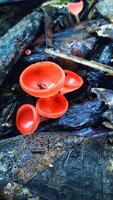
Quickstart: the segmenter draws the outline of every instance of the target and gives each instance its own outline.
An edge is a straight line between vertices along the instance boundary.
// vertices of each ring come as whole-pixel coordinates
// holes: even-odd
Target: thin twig
[[[66,166],[71,154],[73,150],[74,149],[70,150],[67,157],[66,158],[64,165],[64,168]]]
[[[59,57],[66,60],[81,64],[87,66],[88,66],[95,69],[100,70],[107,73],[112,74],[113,74],[113,67],[108,65],[101,64],[97,62],[90,60],[92,61],[89,61],[85,59],[80,57],[67,55],[63,53],[56,51],[55,51],[51,49],[45,49],[45,52],[50,55],[53,56]]]

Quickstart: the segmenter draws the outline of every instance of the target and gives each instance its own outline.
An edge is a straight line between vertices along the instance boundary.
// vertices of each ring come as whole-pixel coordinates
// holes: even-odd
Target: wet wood
[[[97,9],[100,14],[105,17],[112,21],[113,21],[113,1],[111,0],[99,0],[96,6]]]
[[[73,55],[83,57],[91,56],[92,52],[97,52],[97,49],[94,49],[96,44],[98,43],[101,45],[98,38],[90,33],[89,34],[89,29],[90,31],[94,31],[94,27],[95,29],[100,25],[108,23],[106,21],[102,19],[98,20],[98,24],[96,20],[93,20],[82,22],[78,25],[71,28],[67,28],[63,31],[62,32],[60,31],[54,34],[53,33],[52,24],[50,23],[54,22],[54,19],[51,20],[50,15],[48,19],[48,15],[46,14],[45,28],[46,30],[46,42],[44,39],[42,40],[34,43],[34,46],[31,47],[32,52],[30,56],[24,55],[22,58],[26,65],[28,65],[32,63],[37,62],[44,60],[51,60],[59,63],[59,65],[67,67],[76,65],[72,62],[67,60],[64,60],[64,58],[62,63],[62,59],[55,57],[55,59],[47,54],[45,51],[45,49],[48,45],[49,49],[51,47],[65,54]],[[108,60],[106,57],[106,62],[108,62]],[[96,47],[99,48],[100,50],[100,47]],[[105,51],[104,56],[106,53]],[[110,49],[112,52],[111,48]]]
[[[84,198],[89,200],[96,199],[94,200],[103,199],[112,199],[113,193],[113,171],[112,162],[113,148],[106,141],[104,137],[92,139],[74,136],[69,133],[59,132],[60,133],[50,132],[48,133],[40,133],[38,136],[35,134],[31,136],[21,136],[0,142],[0,147],[1,151],[0,158],[1,156],[0,165],[0,193],[3,198],[12,200],[27,199],[40,196],[40,198],[44,199],[65,200],[70,200],[74,197],[77,200],[83,200]]]
[[[83,103],[79,103],[77,104],[73,99],[73,103],[69,105],[68,111],[66,112],[64,116],[60,117],[59,119],[48,121],[43,124],[40,125],[38,129],[38,131],[48,131],[49,133],[49,130],[54,131],[59,131],[63,130],[64,131],[77,130],[78,128],[89,127],[94,126],[99,124],[100,126],[102,119],[102,115],[105,109],[105,108],[102,104],[102,102],[97,100],[98,99],[93,99]],[[76,97],[76,94],[75,95]]]
[[[113,24],[112,23],[110,24],[104,25],[99,27],[97,31],[97,34],[102,37],[107,38],[109,38],[113,40],[113,34],[112,36],[113,28]]]
[[[92,88],[92,92],[96,94],[98,98],[101,102],[103,101],[108,108],[106,112],[103,113],[104,119],[104,121],[107,120],[104,124],[106,127],[113,129],[113,90],[102,88]]]
[[[22,54],[27,46],[32,42],[39,30],[40,26],[40,25],[42,22],[42,14],[37,8],[35,11],[23,18],[20,22],[7,32],[4,36],[0,38],[0,85],[2,84],[6,76],[14,65]]]
[[[6,0],[7,1],[3,0],[4,1],[0,1],[0,37],[7,33],[7,31],[15,25],[24,17],[35,9],[41,5],[45,0],[39,0],[37,3],[37,0],[33,0],[32,2],[28,0],[24,0],[16,2],[18,1],[15,0],[11,1],[11,3],[9,6],[8,2],[10,1]],[[20,14],[21,12],[21,16]]]

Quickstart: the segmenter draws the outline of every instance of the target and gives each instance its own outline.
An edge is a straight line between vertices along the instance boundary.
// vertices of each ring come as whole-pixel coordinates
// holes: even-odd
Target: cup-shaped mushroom
[[[64,70],[65,74],[65,83],[63,87],[61,88],[60,93],[63,94],[71,92],[80,88],[81,87],[83,83],[83,79],[77,74],[76,73],[69,70]]]
[[[79,2],[68,2],[67,7],[67,8],[72,14],[76,16],[82,11],[83,7],[83,1],[82,0]]]
[[[61,94],[57,94],[53,96],[48,98],[43,99],[39,99],[36,104],[36,109],[39,114],[44,117],[49,118],[58,118],[64,115],[68,108],[68,102],[66,98],[62,95]]]
[[[21,106],[20,106],[17,112],[16,117],[16,125],[18,129],[21,132],[19,133],[26,134],[30,134],[34,132],[37,128],[40,122],[40,117],[38,113],[37,112],[35,107],[29,104],[25,104]]]
[[[35,97],[44,98],[46,98],[54,95],[58,93],[58,92],[63,86],[65,82],[65,74],[63,70],[60,66],[53,62],[43,61],[44,62],[39,62],[31,65],[24,70],[20,76],[20,84],[23,90],[27,93]]]

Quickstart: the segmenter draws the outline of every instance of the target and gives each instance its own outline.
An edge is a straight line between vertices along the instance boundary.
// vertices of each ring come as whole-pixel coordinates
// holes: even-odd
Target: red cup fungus
[[[48,118],[58,118],[64,115],[68,108],[68,103],[67,99],[63,96],[63,94],[79,89],[82,85],[83,84],[83,80],[80,76],[73,72],[69,70],[64,70],[58,65],[52,62],[44,61],[43,62],[39,62],[31,65],[24,70],[20,76],[20,84],[23,90],[27,93],[35,97],[39,97],[39,98],[36,104],[36,108],[33,106],[29,104],[25,104],[21,106],[20,107],[17,112],[16,117],[16,125],[19,131],[23,134],[30,134],[34,132],[37,128],[40,122],[43,121]],[[44,120],[41,120],[40,116],[45,118],[41,118]]]
[[[83,79],[77,74],[76,73],[69,70],[64,70],[65,74],[65,83],[63,87],[61,88],[60,93],[63,94],[71,92],[80,88],[81,87],[83,83]]]
[[[42,98],[46,98],[54,95],[58,93],[61,88],[62,87],[63,87],[65,80],[65,75],[63,69],[58,65],[52,62],[44,61],[43,62],[39,62],[31,65],[24,70],[20,76],[20,84],[22,88],[24,91],[32,96]]]
[[[83,7],[83,1],[82,0],[79,2],[69,2],[67,5],[67,7],[68,11],[72,13],[73,15],[78,16],[81,11],[82,11]]]
[[[27,56],[31,55],[32,51],[30,49],[26,49],[25,52],[25,53]]]
[[[68,106],[68,102],[66,98],[62,95],[61,94],[57,94],[53,96],[48,98],[42,99],[38,99],[37,103],[36,104],[36,109],[39,114],[44,117],[51,118],[58,118],[65,114],[66,110],[67,112]]]
[[[25,104],[21,106],[20,107],[17,112],[16,117],[16,125],[19,131],[23,134],[30,134],[34,132],[37,128],[40,122],[40,117],[38,113],[36,112],[36,108],[33,106],[29,104]]]

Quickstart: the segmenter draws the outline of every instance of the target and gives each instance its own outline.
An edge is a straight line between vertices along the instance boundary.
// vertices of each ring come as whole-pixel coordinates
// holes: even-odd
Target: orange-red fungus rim
[[[64,70],[66,78],[65,76],[65,83],[63,87],[61,89],[61,91],[60,89],[61,94],[65,94],[69,92],[71,92],[80,88],[83,84],[83,80],[79,75],[72,71],[68,70]]]
[[[82,11],[83,7],[83,1],[82,0],[79,2],[77,2],[73,3],[75,2],[70,2],[67,4],[67,8],[72,14],[76,16]]]
[[[68,108],[68,102],[66,98],[62,95],[61,94],[57,94],[53,96],[45,99],[39,99],[36,104],[36,109],[39,114],[44,117],[51,118],[58,118],[64,115]]]
[[[64,85],[65,81],[65,74],[63,70],[60,66],[53,62],[45,61],[41,62],[39,62],[31,65],[24,70],[20,76],[20,84],[22,88],[24,91],[32,96],[42,98],[46,98],[55,95],[60,89]]]
[[[40,122],[40,116],[38,115],[35,107],[29,104],[25,104],[21,106],[20,106],[18,110],[17,109],[16,120],[16,125],[21,134],[30,134],[34,132],[37,128]]]

